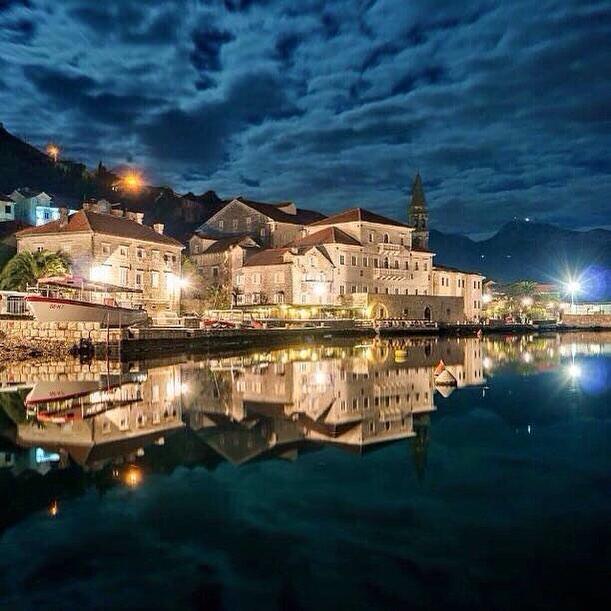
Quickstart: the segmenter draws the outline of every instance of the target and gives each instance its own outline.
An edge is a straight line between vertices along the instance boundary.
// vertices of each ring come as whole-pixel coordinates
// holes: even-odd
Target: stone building
[[[60,208],[65,207],[69,208],[71,212],[74,212],[78,202],[72,197],[61,196],[31,189],[27,187],[16,189],[12,192],[8,196],[14,204],[13,209],[13,219],[29,225],[41,225],[59,219],[60,212]]]
[[[210,236],[197,232],[189,240],[189,248],[190,258],[200,272],[206,285],[226,286],[235,287],[237,283],[236,275],[251,255],[257,253],[260,249],[256,242],[249,235],[240,235],[225,237]]]
[[[165,311],[179,312],[180,302],[181,268],[181,252],[184,247],[181,243],[163,233],[163,224],[158,223],[150,227],[143,224],[143,214],[128,212],[111,208],[109,202],[102,201],[97,203],[85,202],[82,209],[70,216],[66,208],[60,209],[60,218],[41,226],[28,228],[17,233],[17,252],[28,250],[32,252],[46,250],[54,252],[63,251],[71,258],[72,273],[92,280],[135,289],[141,289],[143,293],[133,293],[129,298],[140,303],[152,314]]]
[[[321,213],[297,208],[293,202],[287,202],[272,204],[254,201],[239,197],[229,201],[217,212],[198,228],[198,233],[208,236],[224,237],[242,235],[247,235],[254,239],[260,247],[282,247],[302,235],[304,227],[309,223],[325,217]]]

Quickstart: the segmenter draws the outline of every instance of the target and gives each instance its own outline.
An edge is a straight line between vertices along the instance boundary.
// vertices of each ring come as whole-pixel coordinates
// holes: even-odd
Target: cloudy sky
[[[302,206],[329,211],[358,204],[403,219],[411,180],[417,169],[422,173],[432,214],[432,225],[440,229],[480,235],[517,216],[582,228],[611,225],[611,14],[607,0],[418,1],[414,0],[163,0],[155,1],[127,0],[0,0],[0,119],[8,129],[41,146],[51,139],[60,143],[66,156],[93,164],[102,159],[109,166],[130,163],[142,168],[149,182],[169,185],[180,191],[213,189],[223,196],[242,195],[273,201],[290,199]]]

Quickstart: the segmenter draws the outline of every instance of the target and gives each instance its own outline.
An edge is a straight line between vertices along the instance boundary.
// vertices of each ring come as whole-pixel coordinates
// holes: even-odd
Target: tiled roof
[[[251,266],[282,265],[286,263],[283,256],[291,249],[287,248],[275,248],[271,249],[267,249],[255,254],[248,258],[244,264],[244,267]]]
[[[283,211],[281,207],[290,205],[292,202],[285,202],[274,204],[253,201],[240,196],[236,199],[251,208],[267,216],[273,220],[280,222],[295,224],[308,224],[314,221],[325,218],[323,214],[309,210],[297,208],[295,214],[291,214]]]
[[[216,240],[209,247],[204,250],[202,254],[210,254],[223,252],[229,248],[233,246],[238,245],[243,241],[249,237],[244,235],[240,235],[238,236],[232,236],[224,238],[212,238]],[[253,246],[249,245],[249,247],[255,247]]]
[[[180,242],[169,236],[157,233],[153,228],[136,222],[124,217],[119,217],[108,214],[102,214],[89,211],[81,210],[69,216],[68,221],[65,227],[60,227],[60,220],[53,221],[36,227],[28,228],[17,233],[17,237],[23,237],[41,235],[48,235],[79,232],[89,232],[173,246],[183,246]]]
[[[351,236],[337,227],[329,227],[305,236],[294,241],[291,245],[296,246],[311,246],[334,243],[349,244],[347,245],[361,246],[361,242]]]
[[[362,208],[352,208],[309,224],[314,226],[319,225],[365,221],[380,224],[409,228],[409,226],[405,224],[372,212]]]
[[[481,273],[474,271],[469,271],[443,265],[439,265],[435,264],[433,268],[434,271],[442,271],[458,273],[483,276],[485,275]]]

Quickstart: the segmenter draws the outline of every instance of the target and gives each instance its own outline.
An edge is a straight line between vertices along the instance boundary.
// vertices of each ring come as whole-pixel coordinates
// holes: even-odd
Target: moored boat
[[[36,320],[43,322],[92,322],[111,327],[125,327],[145,323],[149,317],[144,309],[118,303],[114,296],[123,293],[141,293],[141,290],[98,282],[93,282],[74,276],[39,279],[35,292],[26,297],[26,301]]]

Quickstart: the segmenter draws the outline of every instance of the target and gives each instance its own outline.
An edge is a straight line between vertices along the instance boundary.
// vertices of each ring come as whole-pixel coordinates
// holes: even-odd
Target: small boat
[[[121,306],[114,297],[121,293],[142,293],[141,289],[136,289],[99,282],[93,282],[77,276],[60,276],[40,279],[34,292],[26,297],[26,301],[36,320],[43,322],[94,322],[109,327],[125,327],[145,323],[148,318],[147,311],[127,304]]]

